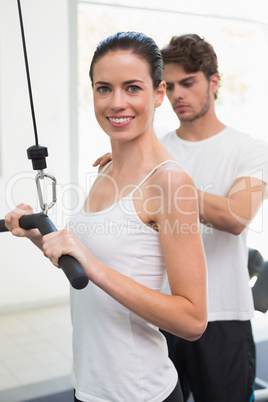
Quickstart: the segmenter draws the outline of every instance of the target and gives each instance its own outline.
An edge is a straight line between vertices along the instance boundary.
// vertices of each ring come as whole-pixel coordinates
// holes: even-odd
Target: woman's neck
[[[134,169],[146,169],[149,167],[153,167],[164,159],[170,157],[169,153],[165,149],[155,134],[154,132],[149,138],[140,138],[141,136],[136,138],[132,141],[125,142],[111,141],[112,152],[113,156],[113,172],[119,172],[126,168],[127,170]]]

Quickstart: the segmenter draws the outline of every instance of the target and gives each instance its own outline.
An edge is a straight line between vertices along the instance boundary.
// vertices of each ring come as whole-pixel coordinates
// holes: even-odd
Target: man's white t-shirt
[[[236,178],[251,177],[258,178],[267,183],[268,179],[268,146],[264,141],[254,139],[248,135],[237,131],[231,127],[227,127],[219,133],[202,141],[184,141],[173,131],[160,138],[162,143],[193,179],[197,188],[204,192],[225,197]],[[201,228],[208,268],[208,286],[209,290],[208,303],[208,321],[229,320],[250,320],[254,313],[254,309],[251,289],[249,285],[249,277],[247,265],[248,258],[247,237],[247,228],[239,235],[235,235],[201,224]],[[242,182],[234,191],[243,191],[243,185],[246,186],[246,182]]]

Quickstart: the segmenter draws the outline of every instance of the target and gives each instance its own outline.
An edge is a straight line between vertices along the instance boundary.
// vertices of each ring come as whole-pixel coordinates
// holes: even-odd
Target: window
[[[219,70],[222,75],[222,81],[216,106],[218,116],[225,124],[230,125],[255,137],[267,141],[266,125],[268,82],[268,54],[265,50],[268,44],[268,22],[260,20],[266,15],[262,9],[264,5],[262,1],[258,1],[253,5],[247,0],[242,7],[236,10],[233,0],[209,5],[202,1],[202,9],[199,1],[192,1],[182,6],[180,2],[170,0],[165,3],[166,11],[162,1],[148,1],[144,8],[144,1],[137,1],[119,2],[118,6],[108,1],[104,3],[87,1],[78,1],[78,51],[79,63],[78,67],[79,93],[79,154],[80,158],[79,173],[80,180],[84,186],[84,172],[90,171],[92,164],[97,157],[110,150],[110,145],[107,137],[98,126],[95,120],[92,100],[92,96],[88,73],[90,62],[96,45],[105,37],[118,31],[127,31],[131,30],[144,32],[155,39],[160,48],[168,43],[172,36],[190,32],[197,33],[202,36],[212,44],[217,54],[219,63]],[[249,243],[251,247],[257,248],[268,258],[264,229],[263,222],[268,222],[264,217],[268,212],[267,200],[255,220],[249,234]],[[167,132],[178,126],[178,121],[167,100],[156,114],[155,127],[157,133]],[[233,18],[236,12],[239,18]],[[205,16],[206,6],[208,11]]]

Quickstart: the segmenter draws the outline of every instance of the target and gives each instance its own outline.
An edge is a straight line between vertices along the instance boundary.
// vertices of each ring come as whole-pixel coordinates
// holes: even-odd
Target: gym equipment
[[[59,260],[59,264],[65,274],[73,287],[76,289],[82,289],[87,285],[89,280],[87,276],[80,265],[74,257],[67,255],[62,255]],[[26,230],[33,229],[37,228],[43,236],[49,233],[57,231],[56,227],[54,225],[47,215],[43,213],[35,213],[37,214],[26,215],[22,216],[19,221],[21,227]],[[4,224],[4,220],[0,220],[0,232],[8,231]]]
[[[254,303],[255,310],[265,313],[268,311],[268,261],[266,261],[262,266],[260,271],[257,277],[257,279],[253,287],[252,286],[252,291]]]
[[[37,228],[43,236],[49,233],[57,231],[57,229],[47,215],[48,211],[56,203],[56,180],[54,176],[43,172],[46,167],[47,167],[45,158],[48,156],[48,151],[46,147],[39,145],[37,131],[34,107],[32,93],[29,69],[24,31],[23,23],[20,0],[17,0],[21,32],[25,65],[26,71],[28,88],[34,132],[35,140],[35,144],[29,148],[27,150],[28,159],[32,159],[33,170],[38,170],[36,177],[36,183],[39,201],[42,212],[36,214],[26,215],[22,216],[19,221],[21,227],[27,230]],[[62,255],[59,260],[60,266],[72,285],[76,289],[82,289],[87,286],[89,279],[76,259],[68,255]],[[46,178],[52,181],[52,200],[49,204],[44,201],[40,183],[40,182]],[[0,232],[4,232],[8,231],[5,225],[3,218],[0,222]]]
[[[264,260],[260,252],[256,249],[248,248],[248,269],[250,278],[257,278],[252,287],[252,291],[255,310],[265,313],[268,311],[268,261]]]
[[[254,305],[255,310],[265,314],[268,310],[268,261],[265,261],[257,249],[248,248],[249,253],[248,264],[249,273],[251,278],[254,276],[257,278],[252,288],[252,290]],[[259,378],[255,378],[255,385],[256,389],[254,393],[255,401],[268,402],[268,391],[267,382]]]
[[[263,255],[262,257],[261,253],[257,250],[252,248],[248,248],[248,269],[250,277],[251,278],[258,275],[264,263]]]

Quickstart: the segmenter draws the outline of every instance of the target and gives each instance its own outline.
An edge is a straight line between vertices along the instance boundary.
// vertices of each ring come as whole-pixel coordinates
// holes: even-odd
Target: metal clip
[[[53,206],[56,202],[56,179],[53,175],[46,173],[43,172],[43,170],[40,170],[35,179],[36,183],[39,200],[40,206],[44,214],[47,215],[49,209],[53,207]],[[44,202],[40,181],[46,179],[44,178],[49,178],[52,182],[52,201],[48,204]]]

